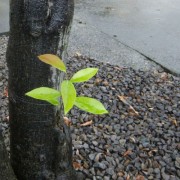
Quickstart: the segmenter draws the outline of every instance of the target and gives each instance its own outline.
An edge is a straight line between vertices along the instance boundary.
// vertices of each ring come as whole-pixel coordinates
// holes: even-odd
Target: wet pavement
[[[89,56],[93,58],[114,64],[131,66],[137,69],[138,68],[143,67],[144,70],[155,66],[155,62],[176,74],[180,74],[180,41],[179,43],[180,35],[180,26],[179,22],[180,12],[180,0],[154,0],[150,1],[144,0],[98,0],[75,0],[76,6],[72,32],[70,40],[70,49],[69,54],[78,52],[84,55]],[[6,0],[0,0],[0,32],[8,31],[8,25],[7,18],[8,12]],[[6,12],[3,15],[2,11]]]
[[[8,23],[9,19],[9,1],[5,0],[0,0],[0,33],[5,32],[9,30],[9,21]]]

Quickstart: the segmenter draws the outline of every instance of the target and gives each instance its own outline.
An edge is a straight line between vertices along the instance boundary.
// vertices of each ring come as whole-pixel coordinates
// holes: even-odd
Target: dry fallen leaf
[[[175,118],[173,121],[173,123],[177,128],[178,124],[176,120]]]
[[[140,97],[141,96],[137,96],[137,98],[136,99],[138,103],[141,103],[142,101]]]
[[[145,179],[144,176],[141,175],[137,175],[136,178],[136,180],[144,180]]]
[[[124,104],[129,106],[129,103],[125,100],[129,97],[122,96],[119,96],[118,94],[118,97]]]
[[[178,124],[176,119],[172,117],[173,118],[170,118],[173,125],[175,125],[177,128]]]
[[[128,96],[130,96],[134,98],[135,96],[135,92],[134,91],[130,91],[128,94]]]
[[[103,153],[98,153],[95,158],[94,160],[95,162],[99,162],[100,157],[102,154]]]
[[[80,155],[78,148],[76,151],[76,155],[82,160],[84,160],[83,156],[81,156],[81,153]]]
[[[117,177],[123,177],[124,176],[124,172],[120,171],[120,173],[119,171],[117,175],[119,176]]]
[[[165,81],[166,80],[168,79],[168,74],[165,72],[163,72],[160,76],[161,79]]]
[[[134,143],[136,142],[136,139],[134,137],[130,137],[129,140]]]
[[[77,148],[76,153],[76,155],[79,155],[79,150]]]
[[[126,159],[124,162],[124,166],[128,166],[131,161],[130,159]]]
[[[114,69],[122,71],[121,70],[125,68],[123,67],[114,67]]]
[[[130,154],[132,154],[132,151],[131,150],[127,150],[127,151],[123,153],[124,158],[125,157],[129,155]]]
[[[63,117],[64,121],[64,122],[68,127],[72,125],[71,119],[70,121],[67,117]]]
[[[126,180],[130,180],[130,175],[128,174],[126,178]]]
[[[8,123],[9,121],[9,117],[8,115],[5,119]]]
[[[85,161],[83,163],[83,167],[86,169],[90,168],[89,167],[88,163]]]
[[[149,151],[148,154],[149,156],[153,156],[154,153],[158,152],[158,149],[153,149]]]
[[[80,125],[80,126],[84,126],[82,127],[92,125],[93,121],[91,120],[89,121],[88,121]]]
[[[75,170],[78,170],[82,168],[81,164],[77,162],[73,162],[73,166]]]
[[[137,116],[140,114],[126,101],[127,97],[123,96],[119,96],[118,94],[118,97],[124,104],[129,106],[129,114],[133,116]]]
[[[8,90],[7,86],[4,90],[4,96],[7,97],[8,97]]]
[[[153,111],[155,109],[153,108],[149,108],[150,111]]]
[[[129,114],[132,116],[139,116],[139,114],[130,104],[129,110]]]
[[[108,86],[109,84],[107,80],[106,80],[102,82],[103,85]]]
[[[75,56],[78,57],[82,56],[81,53],[77,52],[76,51]]]
[[[98,78],[97,78],[94,83],[95,85],[99,85],[102,81],[102,79]]]

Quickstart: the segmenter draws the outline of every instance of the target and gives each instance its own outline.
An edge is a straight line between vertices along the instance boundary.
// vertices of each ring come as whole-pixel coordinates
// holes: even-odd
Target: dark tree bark
[[[53,54],[58,54],[64,59],[71,22],[73,15],[74,4],[73,0],[11,0],[10,9],[10,34],[7,53],[7,60],[9,71],[9,111],[10,125],[11,163],[18,180],[50,180],[54,179],[59,180],[72,180],[76,179],[75,173],[72,166],[72,145],[70,133],[68,127],[64,124],[61,112],[53,106],[45,102],[36,100],[25,96],[25,93],[37,87],[53,87],[57,89],[62,78],[58,72],[53,68],[41,62],[37,58],[38,55],[50,53]]]

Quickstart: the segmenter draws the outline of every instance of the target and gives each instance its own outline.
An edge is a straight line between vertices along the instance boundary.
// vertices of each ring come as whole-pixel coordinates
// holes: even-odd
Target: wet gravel
[[[91,80],[83,84],[81,83],[76,85],[79,95],[87,96],[99,99],[109,111],[109,115],[103,115],[99,116],[86,113],[75,108],[70,111],[69,118],[72,123],[71,127],[73,143],[73,159],[76,170],[83,173],[85,180],[128,180],[133,179],[137,180],[152,179],[176,180],[180,179],[180,100],[180,78],[168,74],[161,69],[155,71],[147,72],[134,70],[130,68],[121,67],[103,63],[77,55],[76,57],[71,58],[71,62],[67,65],[69,72],[73,73],[85,67],[99,67],[99,73]],[[5,65],[5,61],[6,37],[0,37],[0,122],[3,126],[4,130],[5,141],[8,149],[9,140],[8,137],[8,124],[7,99],[4,93],[7,86],[7,69]],[[82,126],[83,123],[92,121],[92,124],[88,126]]]

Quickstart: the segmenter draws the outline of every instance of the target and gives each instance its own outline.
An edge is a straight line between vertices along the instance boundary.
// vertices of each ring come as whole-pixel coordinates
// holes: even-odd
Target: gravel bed
[[[153,179],[176,180],[180,179],[180,95],[180,78],[168,74],[161,69],[149,72],[139,71],[128,68],[104,64],[100,62],[80,56],[71,58],[71,62],[67,65],[68,71],[73,73],[85,67],[99,67],[99,73],[91,80],[83,84],[80,83],[76,85],[79,95],[83,95],[99,99],[105,106],[108,110],[110,114],[98,116],[86,113],[75,108],[70,111],[69,118],[72,124],[71,127],[73,143],[73,148],[74,166],[76,170],[83,173],[86,180],[136,180]],[[7,69],[5,65],[6,36],[1,36],[0,41],[0,122],[3,126],[4,130],[5,141],[8,149],[9,142],[8,137],[8,124],[7,99],[4,94],[7,84]],[[86,122],[91,122],[90,126],[81,126]]]

